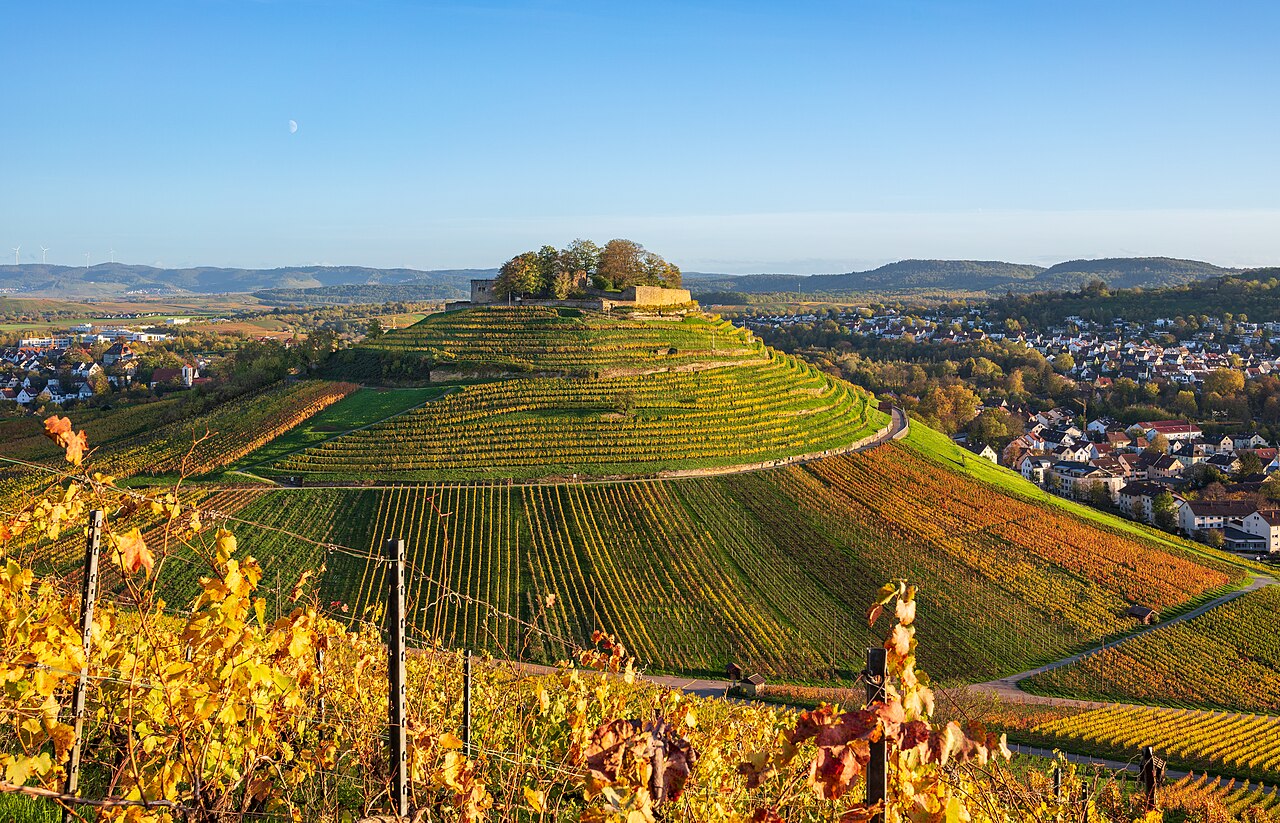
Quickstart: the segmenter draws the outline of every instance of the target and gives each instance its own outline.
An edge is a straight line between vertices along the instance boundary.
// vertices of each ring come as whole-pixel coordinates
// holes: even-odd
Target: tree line
[[[546,244],[536,251],[526,251],[511,258],[503,264],[495,284],[495,294],[498,298],[523,297],[562,299],[584,296],[588,288],[604,291],[620,291],[631,286],[645,285],[678,288],[681,284],[681,273],[678,267],[633,241],[625,239],[613,239],[601,247],[590,240],[577,239],[561,250]]]

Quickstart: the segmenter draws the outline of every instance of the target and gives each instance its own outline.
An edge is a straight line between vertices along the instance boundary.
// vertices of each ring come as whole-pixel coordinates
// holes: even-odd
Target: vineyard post
[[[464,717],[463,732],[464,754],[468,759],[472,756],[472,651],[467,649],[464,660],[464,678],[463,711]]]
[[[318,646],[315,651],[315,660],[317,680],[320,690],[318,701],[318,710],[320,721],[323,723],[325,719],[326,709],[326,702],[323,689],[324,679],[324,650]]]
[[[81,618],[82,646],[84,659],[73,694],[72,709],[74,740],[70,754],[65,785],[65,795],[77,794],[82,749],[86,696],[88,685],[88,665],[91,648],[91,633],[94,609],[98,585],[98,573],[103,515],[102,510],[92,510],[89,515],[87,539],[83,574]],[[62,820],[66,823],[78,817],[69,806],[64,806]]]
[[[868,805],[881,804],[881,810],[871,819],[871,823],[885,823],[886,818],[884,806],[887,801],[887,749],[886,742],[883,738],[869,745],[870,760],[866,768],[866,794],[865,801]],[[887,651],[881,647],[867,648],[865,677],[866,687],[866,698],[869,705],[886,700],[887,667]]]
[[[1156,757],[1152,746],[1146,746],[1142,748],[1141,759],[1140,776],[1144,786],[1145,801],[1148,810],[1155,810],[1157,806],[1157,786],[1162,775],[1164,763],[1161,759]]]
[[[405,542],[401,539],[388,539],[385,545],[387,562],[393,566],[389,579],[387,618],[388,622],[388,647],[390,764],[392,772],[392,811],[399,819],[408,817],[406,678],[405,555]]]

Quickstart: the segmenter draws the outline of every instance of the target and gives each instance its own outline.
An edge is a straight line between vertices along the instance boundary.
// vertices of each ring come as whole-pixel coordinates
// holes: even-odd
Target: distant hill
[[[986,312],[991,319],[1013,318],[1023,322],[1028,329],[1041,330],[1064,324],[1069,317],[1079,317],[1092,322],[1110,324],[1116,319],[1148,323],[1159,319],[1207,315],[1220,318],[1229,313],[1253,322],[1280,322],[1280,268],[1264,268],[1162,287],[1144,287],[1060,290],[998,297],[990,301]],[[1101,265],[1108,261],[1090,261]]]
[[[1091,279],[1102,279],[1111,288],[1155,287],[1176,286],[1235,273],[1240,270],[1220,267],[1205,262],[1162,257],[1148,258],[1117,258],[1071,261],[1057,264],[1043,271],[1038,280],[1039,287],[1046,289],[1065,289],[1076,288]]]
[[[253,296],[270,305],[288,306],[301,306],[386,303],[393,302],[419,302],[466,299],[469,293],[465,285],[458,285],[446,282],[412,282],[397,284],[386,284],[380,283],[335,285],[296,289],[266,289],[253,292]]]
[[[906,260],[888,264],[868,271],[828,275],[791,275],[769,274],[736,276],[690,273],[684,278],[696,297],[713,292],[738,292],[752,294],[780,292],[797,292],[810,295],[846,295],[856,293],[890,294],[928,292],[955,292],[995,294],[1020,293],[1077,288],[1092,279],[1101,278],[1113,287],[1149,287],[1178,285],[1228,275],[1237,271],[1202,262],[1169,258],[1115,258],[1060,263],[1046,269],[1040,266],[993,261],[951,260]]]
[[[405,300],[466,299],[470,279],[496,277],[497,269],[449,269],[443,270],[383,269],[354,266],[306,266],[260,269],[202,267],[177,269],[110,263],[87,268],[31,264],[0,266],[0,288],[28,297],[97,298],[116,297],[132,292],[163,295],[255,292],[269,302],[285,304],[339,303]],[[1074,289],[1097,277],[1113,288],[1176,286],[1239,272],[1198,261],[1163,258],[1115,258],[1064,262],[1048,267],[995,261],[906,259],[867,271],[838,274],[760,274],[744,275],[684,272],[684,282],[696,296],[718,292],[755,294],[799,291],[807,295],[839,296],[859,293],[885,295],[940,292],[998,295]],[[386,287],[407,285],[416,287],[403,293]],[[384,287],[363,291],[345,287]]]
[[[386,285],[413,284],[443,287],[440,297],[455,299],[468,295],[470,278],[494,276],[496,269],[473,270],[461,269],[427,271],[401,268],[383,269],[354,266],[305,266],[270,269],[248,269],[205,267],[174,269],[116,263],[106,263],[85,268],[34,264],[0,266],[0,289],[12,289],[23,296],[88,297],[111,297],[133,292],[161,294],[251,292],[269,289],[309,289],[334,286],[379,284]]]

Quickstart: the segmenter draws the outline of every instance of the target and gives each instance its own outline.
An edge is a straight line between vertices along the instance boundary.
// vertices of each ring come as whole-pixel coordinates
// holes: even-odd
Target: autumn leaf
[[[140,569],[145,568],[148,575],[152,572],[154,564],[154,558],[152,553],[147,547],[139,529],[135,527],[124,535],[118,536],[113,535],[112,539],[119,554],[119,560],[122,570],[127,574],[136,574]]]
[[[906,657],[910,652],[912,639],[911,634],[905,626],[900,624],[895,626],[889,638],[885,644],[885,648],[894,653],[897,657],[902,658]]]
[[[219,562],[225,564],[235,553],[237,546],[237,542],[235,537],[232,533],[225,529],[220,528],[217,532],[216,539],[216,546],[217,558]]]
[[[66,451],[66,458],[69,462],[78,467],[82,464],[83,454],[87,447],[87,438],[85,432],[81,431],[69,434],[64,444]]]
[[[545,799],[545,793],[525,786],[523,792],[526,802],[535,813],[542,814],[546,812]]]
[[[84,452],[87,447],[87,438],[84,432],[73,432],[71,422],[67,417],[52,416],[44,421],[45,435],[66,450],[66,459],[76,466],[81,466]]]
[[[51,416],[44,421],[45,435],[61,445],[63,436],[70,434],[72,430],[72,425],[70,419],[66,417]]]
[[[914,601],[905,599],[898,602],[896,608],[896,616],[900,624],[907,626],[913,623],[915,619],[916,609],[916,605]]]
[[[858,740],[846,745],[820,748],[817,756],[811,764],[809,779],[809,785],[819,796],[829,800],[837,800],[851,788],[854,781],[861,773],[864,766],[870,762],[869,744],[864,740]]]

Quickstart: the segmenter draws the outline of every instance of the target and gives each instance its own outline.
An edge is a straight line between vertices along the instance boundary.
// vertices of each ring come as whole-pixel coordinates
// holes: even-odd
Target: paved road
[[[975,684],[970,688],[997,695],[1007,701],[1052,705],[1094,708],[1110,705],[1111,703],[1034,695],[1024,691],[1018,685],[1021,681],[1038,674],[1069,665],[1091,655],[1119,645],[1143,634],[1193,619],[1216,607],[1251,592],[1277,584],[1277,579],[1258,574],[1248,586],[1218,597],[1184,614],[1142,629],[1093,649],[1070,656],[1033,669],[984,683]]]

